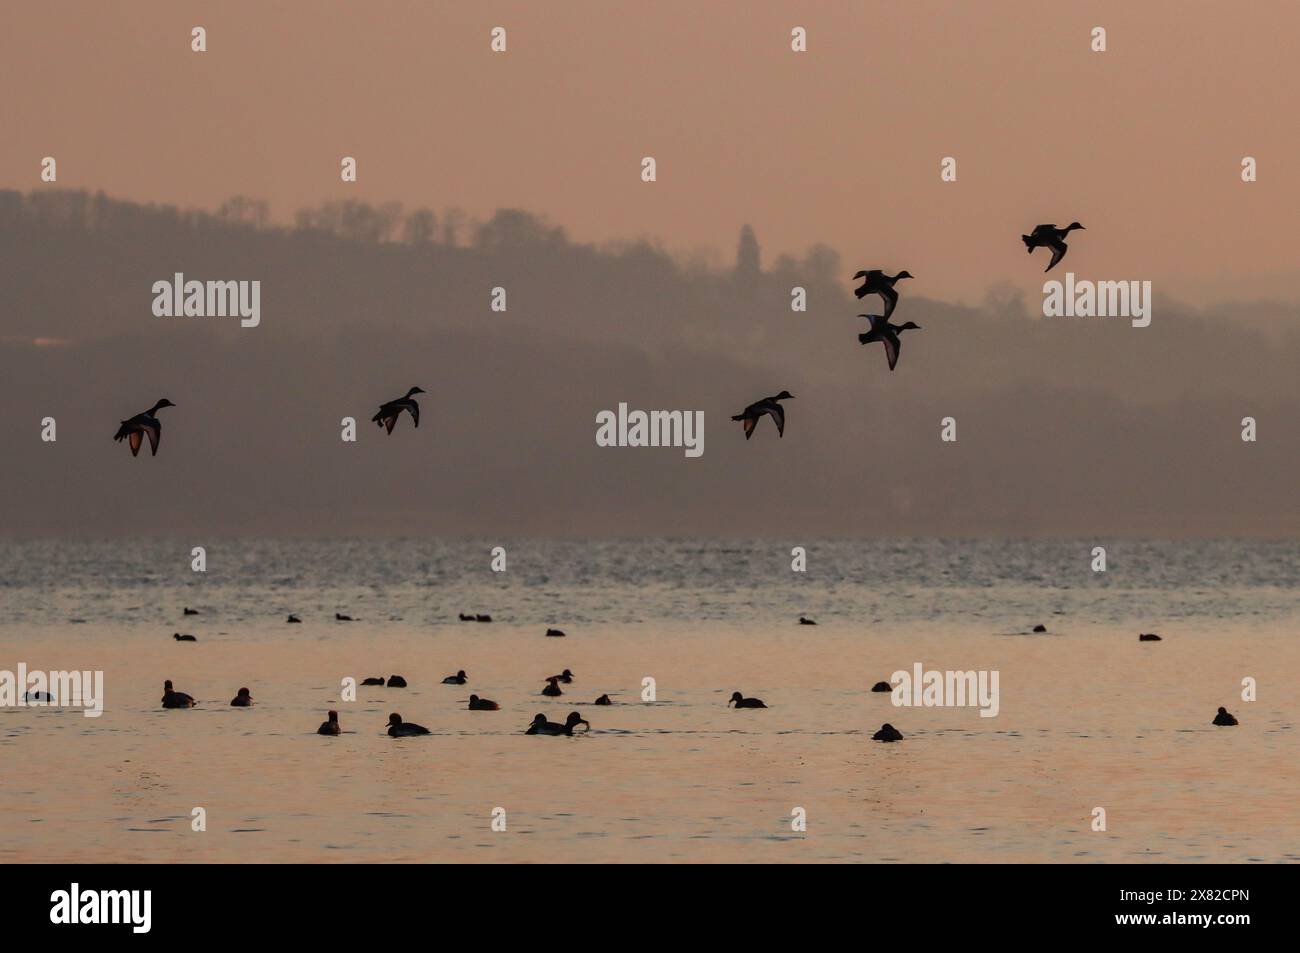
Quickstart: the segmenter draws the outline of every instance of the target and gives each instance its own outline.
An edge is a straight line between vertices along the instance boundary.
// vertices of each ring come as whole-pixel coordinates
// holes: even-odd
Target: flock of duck
[[[882,315],[859,314],[870,323],[870,330],[858,335],[860,344],[882,343],[886,353],[889,368],[892,372],[897,365],[901,347],[900,336],[903,331],[922,329],[912,320],[897,326],[888,322],[900,299],[895,286],[899,280],[914,278],[906,269],[891,276],[878,269],[857,271],[853,278],[864,283],[853,290],[859,300],[871,295],[879,296],[884,306]],[[152,454],[156,456],[161,437],[161,423],[156,415],[160,409],[177,406],[164,397],[147,410],[121,421],[114,440],[127,440],[133,456],[137,456],[147,436]],[[1050,224],[1040,224],[1029,234],[1020,236],[1029,253],[1040,247],[1051,249],[1051,259],[1045,271],[1049,271],[1059,263],[1068,250],[1065,240],[1071,231],[1085,228],[1076,221],[1063,228]],[[758,422],[764,415],[770,415],[777,426],[779,437],[783,436],[785,416],[781,401],[795,398],[784,389],[779,394],[753,402],[731,420],[742,422],[746,440],[751,437]],[[419,427],[420,409],[414,395],[427,393],[418,386],[412,386],[403,396],[381,403],[371,421],[391,435],[403,412],[409,415],[415,428]]]

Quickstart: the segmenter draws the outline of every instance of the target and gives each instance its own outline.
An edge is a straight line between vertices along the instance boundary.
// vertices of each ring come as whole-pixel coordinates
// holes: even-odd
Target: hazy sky
[[[342,199],[461,209],[481,220],[512,206],[543,214],[580,243],[649,236],[676,253],[707,249],[729,268],[741,223],[755,226],[769,272],[750,281],[681,267],[643,250],[615,254],[519,237],[469,248],[358,245],[310,234],[192,226],[104,203],[89,229],[69,228],[38,202],[0,201],[0,445],[6,448],[0,532],[77,535],[185,534],[1028,535],[1299,535],[1300,335],[1294,214],[1300,203],[1298,3],[582,3],[44,3],[5,10],[0,63],[10,94],[0,102],[0,189],[104,191],[110,198],[208,208],[237,193],[267,200],[284,223],[301,207]],[[1157,312],[1145,330],[1120,320],[1042,319],[1043,250],[1028,258],[1018,236],[1041,221],[1085,223],[1053,277],[1153,281]],[[262,323],[153,317],[151,283],[177,270],[197,278],[262,280]],[[626,402],[634,409],[703,410],[706,454],[597,448],[594,414]],[[918,321],[892,374],[878,345],[862,349],[850,277],[859,267],[912,271],[896,320]],[[120,419],[170,397],[160,455],[135,459],[110,438]],[[748,444],[728,416],[782,388],[797,394],[781,441],[766,420]],[[424,387],[422,429],[378,434],[368,415],[413,384]],[[843,254],[838,273],[818,274],[817,260],[773,273],[774,257],[820,242]],[[488,311],[488,288],[509,285],[509,314]],[[790,312],[789,286],[808,284],[809,312]],[[358,444],[338,440],[344,414],[362,421]],[[360,183],[340,182],[341,156],[358,157]],[[190,53],[191,26],[207,27],[209,53]],[[38,181],[44,155],[58,159],[57,187]],[[489,29],[507,27],[509,52],[490,53]],[[939,419],[957,417],[958,443],[939,442]],[[810,53],[789,51],[794,25],[808,28]],[[1241,156],[1258,158],[1260,181],[1241,182]],[[1109,51],[1090,52],[1091,27],[1107,27]],[[639,180],[643,155],[657,157],[659,182]],[[940,159],[958,158],[958,182],[940,182]],[[57,417],[58,442],[41,443],[39,421]],[[1244,416],[1258,419],[1258,443],[1239,439]]]
[[[1300,5],[1293,2],[905,2],[577,2],[186,2],[155,0],[105,4],[51,1],[6,8],[0,50],[6,83],[0,187],[37,188],[40,157],[55,155],[63,187],[101,189],[117,197],[211,208],[236,192],[265,199],[283,221],[297,208],[340,196],[463,209],[482,218],[501,206],[544,213],[580,241],[653,235],[673,250],[716,249],[729,260],[740,223],[752,222],[768,256],[825,241],[856,267],[906,268],[917,276],[912,292],[948,300],[978,301],[988,286],[1004,279],[1032,291],[1042,279],[1017,238],[1039,221],[1087,225],[1067,261],[1082,277],[1151,279],[1157,292],[1195,302],[1260,297],[1295,299],[1295,245],[1277,219],[1300,206],[1300,70],[1294,64]],[[338,175],[341,155],[359,159],[360,182],[344,186]],[[190,53],[189,30],[207,27],[209,52]],[[656,156],[660,181],[641,183],[639,160]],[[958,182],[939,181],[940,158],[958,158]],[[1240,159],[1258,158],[1259,182],[1241,183]],[[508,53],[489,51],[489,30],[508,29]],[[807,28],[809,52],[790,52],[790,29]],[[1093,26],[1108,29],[1108,52],[1090,51]]]

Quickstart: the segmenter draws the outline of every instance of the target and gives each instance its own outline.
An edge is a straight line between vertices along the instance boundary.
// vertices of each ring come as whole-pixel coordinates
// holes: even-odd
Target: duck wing
[[[751,437],[758,420],[758,416],[745,416],[743,419],[743,425],[745,434],[747,441]]]
[[[417,429],[419,425],[419,407],[416,401],[412,400],[408,400],[406,403],[406,407],[414,421],[414,425]]]
[[[779,437],[783,437],[784,421],[784,408],[778,403],[774,402],[768,412],[771,414],[778,428]]]
[[[1065,255],[1068,249],[1065,243],[1059,238],[1055,238],[1046,244],[1052,249],[1052,257],[1050,262],[1045,271],[1050,271]]]
[[[155,420],[151,423],[146,423],[142,424],[142,428],[149,438],[151,449],[151,455],[156,456],[157,451],[161,435],[161,423]]]
[[[885,286],[879,289],[879,293],[886,306],[882,319],[887,321],[895,308],[898,300],[898,293],[893,287]]]
[[[142,443],[143,433],[141,429],[132,429],[129,433],[129,443],[133,457],[138,455]]]
[[[894,370],[898,360],[901,342],[897,334],[891,331],[881,335],[880,339],[885,347],[890,371]]]

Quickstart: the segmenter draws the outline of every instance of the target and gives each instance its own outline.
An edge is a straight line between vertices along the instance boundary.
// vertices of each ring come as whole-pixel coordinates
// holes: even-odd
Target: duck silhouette
[[[385,686],[385,679],[382,677],[366,677],[360,684],[364,686]]]
[[[728,702],[729,707],[733,702],[736,709],[747,708],[765,708],[767,707],[763,701],[757,698],[745,698],[739,691],[733,692]]]
[[[815,621],[809,618],[803,617],[805,616],[800,616],[798,622],[799,625],[809,626],[818,625]]]
[[[194,707],[196,703],[194,698],[186,693],[174,691],[172,680],[166,680],[162,702],[162,707],[171,709],[178,708],[189,708]]]
[[[442,684],[464,685],[467,681],[467,676],[465,670],[459,670],[455,675],[451,675],[446,677],[442,680]]]
[[[894,742],[903,740],[903,735],[898,730],[888,723],[884,723],[880,730],[873,734],[872,740],[887,742]]]
[[[386,683],[386,687],[393,687],[404,688],[408,687],[405,678],[399,675],[390,675],[390,676]]]
[[[545,634],[548,637],[565,637],[566,633],[561,630],[554,628],[548,628]]]
[[[784,410],[779,401],[794,398],[788,391],[784,390],[777,395],[765,398],[746,407],[742,413],[731,417],[732,421],[743,421],[745,435],[747,440],[751,437],[756,425],[763,415],[770,414],[778,429],[779,438],[783,436],[784,422],[785,417]]]
[[[573,680],[573,673],[567,668],[560,674],[551,678],[565,684],[571,684]]]
[[[536,715],[532,723],[525,733],[529,735],[562,735],[573,736],[575,725],[583,723],[590,731],[590,724],[576,712],[571,712],[568,716],[566,722],[562,724],[548,721],[543,713]]]
[[[1150,633],[1143,633],[1139,635],[1139,641],[1160,641],[1163,639],[1158,634]]]
[[[200,611],[192,609],[186,606],[183,610],[183,615],[186,616],[196,615],[200,613],[198,612]]]
[[[496,711],[501,709],[497,702],[471,694],[469,698],[468,706],[468,710],[475,711]]]
[[[1071,230],[1083,230],[1084,226],[1076,221],[1062,229],[1057,227],[1053,224],[1041,224],[1035,227],[1031,234],[1021,236],[1030,255],[1036,247],[1049,247],[1052,251],[1052,257],[1045,271],[1050,271],[1065,255],[1068,249],[1064,240]]]
[[[594,704],[598,706],[608,706],[613,704],[608,694],[603,694],[595,700]]]
[[[350,622],[355,620],[349,615],[336,612],[335,616],[335,620],[337,621]]]
[[[545,680],[548,683],[541,693],[545,696],[552,697],[557,697],[562,695],[563,693],[558,684],[559,680],[559,676],[553,676]]]
[[[1226,711],[1225,707],[1219,707],[1212,724],[1216,726],[1235,726],[1239,724],[1237,719],[1232,715]]]
[[[331,735],[336,736],[340,734],[341,729],[339,724],[337,711],[331,710],[328,713],[328,720],[322,723],[319,727],[317,733],[321,735]]]
[[[286,619],[286,623],[293,624],[301,624],[301,619],[295,614],[290,613]]]
[[[416,429],[419,425],[419,407],[417,402],[412,399],[413,395],[426,393],[419,387],[411,387],[403,397],[381,404],[378,411],[371,420],[379,426],[385,427],[388,434],[392,433],[402,411],[408,412],[412,418]]]
[[[893,692],[893,687],[890,682],[884,681],[879,681],[871,687],[871,692],[878,693]]]
[[[865,279],[863,285],[855,289],[854,293],[860,299],[871,294],[879,295],[885,306],[884,318],[888,319],[892,314],[898,300],[898,294],[894,287],[897,281],[903,279],[910,279],[914,277],[908,272],[904,270],[891,277],[880,270],[866,270],[855,273],[854,280]]]
[[[388,726],[388,735],[392,737],[402,737],[431,734],[429,729],[417,724],[403,721],[399,713],[393,713],[389,715]]]
[[[903,331],[911,329],[922,329],[915,322],[909,321],[901,325],[892,325],[883,316],[863,314],[858,316],[868,319],[872,327],[871,331],[859,334],[858,339],[862,345],[879,342],[884,345],[890,371],[894,370],[898,360],[901,346],[899,335]]]
[[[196,642],[197,640],[195,636],[191,634],[174,633],[174,639],[177,641],[192,642]]]
[[[151,448],[151,455],[156,455],[161,435],[161,424],[156,415],[157,411],[163,408],[176,406],[170,400],[163,398],[158,401],[149,409],[121,422],[113,440],[118,441],[127,439],[133,456],[138,455],[144,436],[148,437]]]
[[[253,703],[249,689],[245,687],[238,689],[237,695],[230,703],[231,706],[238,707],[251,707]]]

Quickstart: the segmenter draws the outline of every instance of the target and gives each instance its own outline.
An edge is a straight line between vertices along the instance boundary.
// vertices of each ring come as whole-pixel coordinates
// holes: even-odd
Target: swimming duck
[[[388,726],[388,735],[392,737],[399,737],[431,734],[428,729],[415,723],[403,722],[402,717],[397,712],[389,715]]]
[[[173,684],[171,680],[166,680],[162,702],[163,708],[188,708],[192,707],[196,704],[194,698],[186,693],[173,691]]]
[[[295,614],[289,614],[286,620],[287,623],[294,624],[301,624],[301,619]]]
[[[411,387],[405,396],[382,404],[372,419],[378,426],[386,427],[387,433],[391,433],[402,411],[407,411],[412,418],[416,429],[419,425],[419,405],[412,399],[413,395],[425,393],[420,387]]]
[[[545,634],[548,637],[565,637],[566,633],[561,630],[553,628],[548,628]]]
[[[1045,271],[1050,271],[1065,255],[1068,249],[1064,240],[1071,231],[1077,229],[1082,231],[1085,227],[1076,221],[1063,229],[1059,229],[1053,224],[1039,224],[1030,235],[1022,235],[1022,240],[1025,244],[1030,255],[1036,247],[1047,247],[1052,249],[1052,257]]]
[[[882,343],[885,347],[890,371],[894,369],[898,361],[901,345],[899,334],[903,331],[911,329],[922,329],[915,322],[909,321],[901,325],[892,325],[882,316],[862,314],[858,316],[867,318],[872,326],[872,330],[858,335],[859,342],[864,345],[876,342]]]
[[[567,668],[559,675],[551,677],[565,684],[571,684],[573,680],[573,673]]]
[[[1163,639],[1158,634],[1150,633],[1139,634],[1139,641],[1160,641]]]
[[[161,424],[155,415],[160,408],[177,406],[165,398],[159,400],[148,410],[122,421],[114,437],[115,441],[128,440],[133,457],[138,455],[144,435],[148,436],[151,448],[151,455],[156,455],[161,433]]]
[[[489,623],[493,621],[491,616],[486,614],[479,614],[475,616],[475,621],[481,623]]]
[[[784,420],[784,410],[778,401],[795,398],[788,391],[784,390],[777,395],[763,399],[750,405],[739,415],[732,416],[732,421],[743,421],[745,435],[747,440],[751,437],[757,423],[764,414],[770,414],[777,426],[779,437],[783,436]]]
[[[321,735],[339,735],[341,730],[337,711],[332,710],[328,712],[328,720],[322,723],[319,727],[317,733]]]
[[[386,687],[396,687],[403,688],[408,687],[405,679],[399,675],[390,675],[390,676],[386,683]]]
[[[904,740],[902,734],[890,724],[886,723],[872,736],[872,740],[887,742],[893,742]]]
[[[1038,624],[1033,627],[1032,631],[1035,633],[1046,633],[1047,629],[1045,625],[1041,624]]]
[[[382,677],[367,677],[361,683],[362,686],[385,686],[385,679]]]
[[[729,707],[733,702],[736,709],[745,708],[766,708],[765,703],[761,699],[743,697],[739,691],[733,693],[728,702]]]
[[[869,270],[856,273],[853,280],[865,279],[864,284],[854,290],[855,295],[860,299],[870,294],[878,294],[885,305],[884,319],[888,319],[896,306],[898,298],[898,294],[894,287],[897,281],[903,279],[910,279],[915,277],[905,270],[891,277],[880,270]]]
[[[1218,726],[1235,726],[1239,724],[1237,719],[1232,715],[1226,711],[1225,707],[1219,707],[1216,715],[1213,721],[1213,725]]]
[[[335,617],[336,621],[344,621],[349,622],[354,620],[350,615],[342,614],[336,612]]]
[[[874,693],[893,692],[893,687],[890,682],[884,681],[879,681],[872,686],[871,691]]]
[[[183,610],[183,615],[186,616],[195,615],[199,614],[199,611],[186,607]]]
[[[476,621],[476,617],[471,614],[459,613],[458,617],[460,621]]]
[[[174,633],[174,639],[177,641],[184,641],[193,642],[197,641],[195,635],[188,634]]]
[[[459,670],[456,674],[445,677],[442,681],[443,684],[465,685],[467,681],[467,677],[464,670]]]
[[[593,703],[598,706],[608,706],[613,704],[608,694],[603,694]]]
[[[468,710],[475,711],[496,711],[501,709],[497,702],[471,694],[469,698]]]
[[[541,692],[544,696],[553,697],[557,697],[563,694],[562,690],[558,687],[559,676],[554,676],[547,679],[547,685]]]
[[[253,704],[249,689],[245,687],[239,689],[236,697],[230,703],[231,706],[240,707],[251,707]]]
[[[24,693],[23,698],[25,702],[39,703],[40,702],[54,702],[53,696],[50,692],[37,690],[35,691],[28,691]]]
[[[807,626],[818,625],[815,621],[800,615],[798,622],[799,625],[803,625]]]
[[[537,734],[546,735],[564,735],[573,736],[574,728],[577,724],[583,724],[590,730],[590,724],[576,712],[571,712],[564,724],[547,721],[545,714],[537,714],[525,734],[533,735]]]

